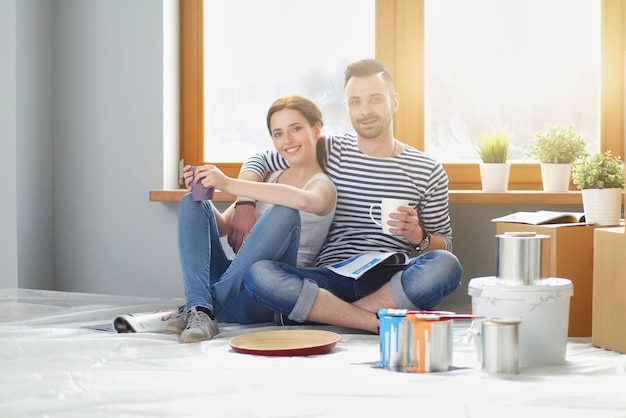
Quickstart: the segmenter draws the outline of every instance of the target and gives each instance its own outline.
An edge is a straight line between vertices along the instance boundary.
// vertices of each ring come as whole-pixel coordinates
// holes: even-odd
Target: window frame
[[[424,51],[424,0],[376,0],[376,39],[375,52],[376,58],[381,59],[394,76],[402,104],[394,117],[394,136],[419,149],[424,149],[424,84],[425,80],[423,63]],[[187,164],[203,164],[204,133],[203,124],[203,65],[202,0],[180,0],[180,153],[180,158]],[[626,9],[621,0],[602,0],[600,116],[600,145],[602,153],[610,148],[614,154],[624,156],[624,59]],[[481,190],[478,163],[451,163],[442,161],[450,180],[450,190]],[[542,190],[539,163],[512,163],[509,190]],[[242,162],[217,164],[227,175],[237,177]],[[570,189],[576,188],[570,183]]]

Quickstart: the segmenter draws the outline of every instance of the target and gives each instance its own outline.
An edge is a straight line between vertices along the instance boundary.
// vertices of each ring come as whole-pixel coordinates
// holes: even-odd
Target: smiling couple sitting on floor
[[[173,330],[181,333],[182,343],[209,340],[219,333],[218,321],[246,324],[288,320],[297,323],[314,322],[378,333],[377,311],[381,308],[432,309],[460,285],[462,267],[452,252],[452,232],[448,208],[448,178],[441,164],[433,158],[393,137],[393,116],[400,102],[390,74],[379,60],[367,59],[352,63],[345,69],[344,90],[347,110],[356,134],[336,134],[321,136],[322,114],[313,102],[301,96],[287,96],[274,101],[267,114],[267,126],[276,148],[253,156],[243,164],[239,178],[228,178],[214,165],[204,165],[192,172],[186,166],[184,173],[186,186],[195,181],[239,197],[235,203],[220,213],[210,201],[194,201],[190,194],[183,196],[178,209],[178,242],[186,299],[186,320]],[[359,254],[373,251],[417,253],[406,265],[374,267],[357,280],[339,274],[325,267]],[[388,234],[370,218],[371,206],[381,202],[381,198],[401,199],[409,204],[397,207],[390,217]],[[219,239],[225,234],[236,255],[229,261]]]

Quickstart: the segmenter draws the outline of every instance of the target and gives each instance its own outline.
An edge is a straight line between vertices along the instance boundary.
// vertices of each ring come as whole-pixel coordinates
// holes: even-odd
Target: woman
[[[324,241],[334,215],[336,200],[335,186],[322,170],[316,155],[316,141],[320,136],[323,123],[321,112],[313,102],[301,96],[289,96],[274,101],[267,114],[267,126],[277,151],[289,164],[289,168],[272,174],[263,182],[252,182],[228,177],[213,165],[200,166],[192,173],[189,166],[185,167],[185,183],[189,187],[192,180],[234,195],[257,200],[239,200],[221,214],[210,201],[195,202],[187,193],[180,202],[178,212],[178,244],[186,297],[186,324],[181,333],[181,342],[193,342],[211,339],[219,332],[218,321],[248,323],[270,321],[274,312],[251,300],[243,289],[243,278],[251,265],[260,260],[274,260],[302,266],[312,265]],[[300,210],[300,218],[296,225],[290,222],[253,227],[233,260],[228,259],[221,245],[220,237],[228,232],[235,205],[248,205],[256,206],[257,216],[267,211]],[[287,239],[282,242],[264,242],[264,228],[283,229]]]

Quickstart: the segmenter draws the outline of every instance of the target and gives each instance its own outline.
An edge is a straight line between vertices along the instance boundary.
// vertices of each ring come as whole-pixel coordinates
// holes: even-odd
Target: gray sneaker
[[[218,322],[216,319],[212,319],[205,313],[196,309],[194,306],[187,315],[187,325],[181,334],[181,342],[184,343],[197,342],[211,339],[219,333]]]
[[[184,329],[186,328],[187,322],[185,311],[185,305],[183,305],[178,308],[177,312],[167,325],[166,328],[168,331],[173,332],[177,334],[181,334]]]

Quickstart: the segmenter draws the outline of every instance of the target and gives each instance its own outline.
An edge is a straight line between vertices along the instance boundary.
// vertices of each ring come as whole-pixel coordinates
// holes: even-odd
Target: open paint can
[[[405,311],[397,310],[381,309],[378,314],[379,320],[380,356],[379,367],[397,371],[404,371],[403,358],[403,354],[405,350],[406,340],[403,336],[401,339],[401,322],[405,319],[406,315]]]
[[[403,358],[403,363],[406,371],[419,373],[428,372],[439,372],[451,370],[453,346],[452,344],[453,338],[453,321],[449,319],[437,320],[425,319],[420,315],[408,314],[402,323],[402,332],[407,343]]]
[[[378,312],[379,322],[380,348],[380,358],[379,367],[396,371],[421,373],[422,372],[450,371],[452,360],[453,319],[444,319],[446,315],[454,314],[454,312],[440,311],[410,311],[399,309],[382,309]]]

